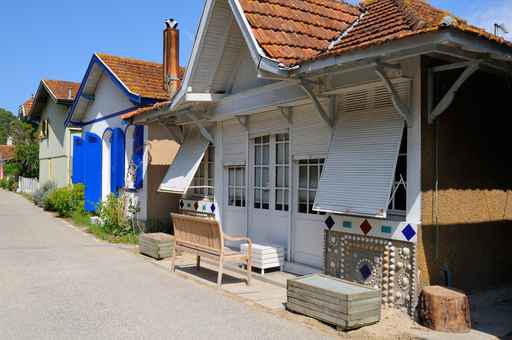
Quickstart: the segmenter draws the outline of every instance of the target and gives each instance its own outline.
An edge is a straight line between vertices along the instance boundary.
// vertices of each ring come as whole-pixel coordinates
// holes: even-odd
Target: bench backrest
[[[171,214],[174,226],[175,240],[177,244],[191,246],[198,249],[214,253],[220,253],[224,246],[222,229],[217,221],[213,219],[204,218],[173,213]]]

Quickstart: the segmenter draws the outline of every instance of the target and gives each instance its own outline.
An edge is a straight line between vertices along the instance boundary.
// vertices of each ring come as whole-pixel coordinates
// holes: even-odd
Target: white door
[[[320,177],[324,164],[324,159],[307,159],[294,162],[293,176],[294,182],[293,204],[292,245],[292,260],[297,263],[320,269],[324,267],[323,260],[323,255],[325,220],[327,216],[323,213],[318,213],[312,210],[313,205]]]
[[[251,139],[249,149],[249,177],[248,211],[249,215],[248,236],[256,243],[270,243],[287,247],[289,225],[290,221],[289,216],[290,211],[289,200],[289,149],[288,134],[270,134]]]

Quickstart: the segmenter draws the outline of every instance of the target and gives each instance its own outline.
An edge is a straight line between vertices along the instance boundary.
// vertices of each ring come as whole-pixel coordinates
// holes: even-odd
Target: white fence
[[[39,187],[38,179],[36,178],[29,178],[19,177],[18,186],[17,192],[28,193],[34,193]]]

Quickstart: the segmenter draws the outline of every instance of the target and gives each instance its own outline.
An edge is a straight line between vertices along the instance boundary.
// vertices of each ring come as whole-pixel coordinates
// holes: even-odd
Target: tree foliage
[[[6,144],[6,141],[9,134],[10,126],[11,122],[17,119],[15,117],[10,111],[0,108],[0,145]]]
[[[15,146],[15,158],[11,163],[15,164],[15,168],[14,175],[32,178],[38,177],[39,169],[39,142],[36,135],[37,126],[22,120],[13,120],[10,124],[9,134],[13,139]]]

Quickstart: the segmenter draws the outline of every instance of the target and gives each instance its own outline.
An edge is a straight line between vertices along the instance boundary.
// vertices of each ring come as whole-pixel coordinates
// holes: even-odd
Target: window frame
[[[270,176],[271,176],[271,141],[272,135],[268,134],[268,135],[261,136],[254,138],[253,145],[253,171],[254,177],[252,190],[253,194],[252,208],[259,210],[271,210],[271,200],[272,184]],[[258,147],[260,147],[260,159],[261,165],[257,162]],[[267,174],[267,182],[264,186],[264,175],[265,169]],[[267,192],[268,201],[265,202],[264,198],[264,192]],[[265,162],[265,147],[268,149],[266,163]],[[257,177],[260,176],[260,186],[257,185]],[[257,193],[259,193],[259,200],[257,200]]]
[[[312,158],[310,159],[299,160],[297,164],[298,171],[297,172],[297,204],[295,205],[296,211],[299,214],[307,216],[308,215],[325,215],[325,212],[320,212],[313,210],[314,198],[310,202],[311,195],[310,195],[313,191],[315,198],[317,193],[320,179],[325,164],[326,158]],[[317,168],[317,172],[316,187],[311,187],[311,168]],[[306,187],[301,186],[301,168],[306,168]],[[301,192],[306,192],[306,203],[305,201],[306,208],[304,212],[300,205],[304,205],[304,203],[301,199]]]
[[[226,166],[227,178],[227,206],[231,208],[245,208],[247,204],[246,193],[246,180],[245,176],[246,168],[244,165],[232,166]],[[237,190],[240,195],[240,202],[238,202],[236,198]],[[234,183],[230,182],[232,177],[234,179]],[[232,199],[231,195],[232,191],[234,194]],[[241,179],[241,183],[239,183],[239,179]],[[233,176],[230,175],[233,174]]]
[[[289,176],[290,164],[290,136],[288,132],[285,133],[280,133],[273,135],[274,151],[274,175],[275,177],[273,182],[274,184],[273,190],[274,188],[274,201],[273,203],[275,211],[289,212],[290,192],[290,180]],[[278,186],[278,177],[279,169],[283,169],[284,179],[284,186]],[[283,145],[285,150],[284,155],[284,163],[279,163],[279,145]],[[278,192],[282,192],[282,199],[278,201]],[[284,138],[280,140],[280,136]]]
[[[405,217],[407,210],[407,165],[408,155],[407,132],[407,128],[404,128],[404,130],[401,141],[400,148],[395,169],[393,176],[393,183],[390,195],[388,207],[388,215],[394,217]],[[403,190],[403,200],[405,201],[399,203],[405,208],[401,209],[396,208],[397,202],[397,198],[396,194],[399,190]],[[405,173],[402,174],[399,165],[402,161],[404,165],[403,169]]]
[[[215,146],[210,143],[202,159],[198,169],[192,180],[191,184],[188,189],[188,190],[193,198],[202,199],[208,199],[213,201],[214,197],[215,187]],[[210,167],[214,171],[210,171]]]

